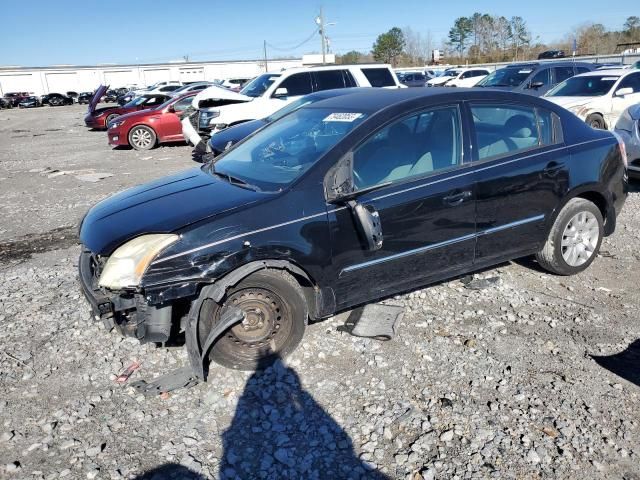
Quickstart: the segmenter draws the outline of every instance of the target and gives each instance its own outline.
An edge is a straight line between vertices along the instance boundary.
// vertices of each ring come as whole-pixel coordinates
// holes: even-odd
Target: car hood
[[[244,189],[204,172],[197,167],[118,193],[100,202],[90,209],[81,224],[80,237],[82,243],[94,253],[99,255],[108,256],[118,247],[127,241],[142,234],[174,232],[198,221],[254,203],[265,195]]]
[[[428,84],[435,85],[439,85],[448,81],[454,78],[453,76],[442,76],[431,79],[427,82]]]
[[[120,120],[138,120],[150,115],[156,114],[157,115],[162,115],[162,109],[156,111],[157,107],[153,108],[144,109],[138,110],[131,110],[131,107],[124,109],[122,106],[116,109],[125,112],[117,118]]]
[[[552,96],[550,97],[544,97],[545,99],[550,101],[567,109],[587,104],[600,97],[590,97],[560,96]]]
[[[195,109],[201,108],[220,106],[227,104],[234,103],[248,102],[254,100],[252,98],[219,86],[213,85],[199,92],[194,98],[192,104]]]
[[[230,141],[232,145],[233,145],[251,134],[255,131],[268,123],[265,119],[259,119],[250,121],[249,121],[233,126],[214,134],[209,141],[209,144],[214,152],[223,152]]]
[[[109,86],[110,85],[100,85],[93,96],[89,104],[88,111],[89,113],[93,113],[95,111],[96,107],[100,100],[107,90]]]

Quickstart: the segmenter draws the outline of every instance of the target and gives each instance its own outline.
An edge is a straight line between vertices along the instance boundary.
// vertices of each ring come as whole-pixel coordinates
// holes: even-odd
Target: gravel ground
[[[83,108],[77,106],[0,112],[0,327],[0,478],[194,478],[379,478],[420,480],[439,478],[585,478],[640,479],[640,352],[638,244],[640,233],[640,194],[630,194],[615,234],[604,241],[600,256],[586,273],[568,278],[545,274],[530,260],[509,263],[476,275],[497,280],[477,291],[458,279],[387,300],[406,310],[397,337],[388,342],[359,339],[337,331],[346,314],[310,326],[301,346],[291,357],[260,373],[250,374],[213,367],[209,383],[150,399],[114,382],[118,372],[138,359],[142,364],[129,381],[149,379],[187,363],[185,352],[181,347],[158,348],[119,337],[89,320],[89,308],[76,285],[77,249],[73,227],[88,207],[113,191],[193,165],[188,146],[163,147],[146,153],[109,149],[103,132],[88,132],[82,125]],[[95,183],[86,173],[113,174]]]

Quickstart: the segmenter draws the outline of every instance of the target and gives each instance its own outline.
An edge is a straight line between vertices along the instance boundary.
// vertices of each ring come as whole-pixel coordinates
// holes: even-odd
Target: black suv
[[[586,62],[561,61],[557,62],[535,62],[509,65],[493,72],[479,82],[475,87],[484,87],[518,92],[536,96],[542,96],[553,87],[566,79],[575,75],[595,70],[599,65]]]

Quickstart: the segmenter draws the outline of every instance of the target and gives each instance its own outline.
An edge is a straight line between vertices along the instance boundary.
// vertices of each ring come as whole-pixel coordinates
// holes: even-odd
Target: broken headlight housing
[[[180,236],[173,234],[148,234],[133,239],[117,248],[107,261],[100,276],[99,286],[114,290],[137,287],[144,273],[151,262],[161,251],[178,240]]]
[[[214,111],[201,111],[200,114],[200,125],[198,125],[202,128],[209,128],[212,120],[220,116],[220,111],[216,110],[212,110]]]

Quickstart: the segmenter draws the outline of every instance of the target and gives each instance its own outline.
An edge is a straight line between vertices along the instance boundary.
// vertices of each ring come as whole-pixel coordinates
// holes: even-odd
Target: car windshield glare
[[[306,105],[310,104],[315,102],[310,100],[305,97],[303,97],[291,103],[277,111],[265,119],[268,123],[273,122],[298,109]]]
[[[570,78],[564,81],[547,93],[547,97],[558,96],[581,97],[592,97],[605,95],[610,91],[619,78],[618,76],[612,76],[608,75],[598,76],[589,75],[587,76],[579,76]]]
[[[280,191],[299,177],[320,159],[329,150],[367,117],[365,113],[355,111],[306,107],[298,110],[277,120],[219,158],[213,165],[216,174],[233,177],[257,187],[263,191]]]
[[[503,68],[493,72],[479,82],[476,86],[487,87],[516,87],[522,84],[533,70],[530,68]]]
[[[239,93],[246,96],[253,97],[259,97],[272,85],[276,78],[280,76],[280,74],[264,74],[257,77],[252,81],[247,84]]]

